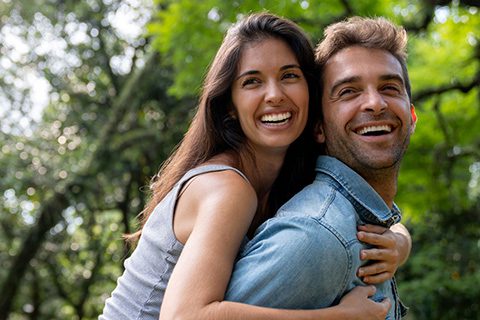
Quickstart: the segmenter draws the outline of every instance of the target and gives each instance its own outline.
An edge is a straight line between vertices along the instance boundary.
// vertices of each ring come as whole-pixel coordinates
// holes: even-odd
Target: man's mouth
[[[260,120],[261,120],[262,123],[271,124],[281,124],[285,123],[292,117],[291,112],[283,112],[285,113],[271,114],[267,114],[262,116]]]
[[[357,130],[356,131],[357,134],[365,136],[377,136],[390,133],[392,131],[392,127],[389,125],[382,125],[378,126],[369,126],[361,128]]]

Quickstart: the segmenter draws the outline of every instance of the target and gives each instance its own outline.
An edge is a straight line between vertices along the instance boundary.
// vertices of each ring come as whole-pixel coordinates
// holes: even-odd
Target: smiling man
[[[365,284],[363,274],[369,266],[360,258],[367,246],[357,239],[357,227],[366,224],[389,227],[401,220],[400,212],[394,201],[400,164],[416,125],[416,117],[411,100],[410,85],[406,65],[406,48],[407,38],[405,30],[382,18],[368,19],[355,17],[326,28],[324,40],[317,47],[316,58],[322,73],[322,118],[317,127],[316,138],[325,153],[317,159],[316,179],[281,208],[276,216],[263,224],[252,239],[243,249],[236,264],[226,297],[231,300],[272,307],[313,309],[335,305],[353,287]],[[392,304],[386,319],[400,319],[406,312],[399,299],[394,278],[385,277],[376,282],[377,291],[372,298],[378,301],[388,298]]]

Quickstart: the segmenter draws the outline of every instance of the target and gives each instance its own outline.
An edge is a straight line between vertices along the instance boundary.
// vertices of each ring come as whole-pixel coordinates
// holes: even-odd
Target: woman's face
[[[307,82],[294,53],[284,41],[272,37],[250,44],[245,47],[240,58],[232,88],[232,99],[240,124],[249,144],[255,152],[281,152],[285,153],[289,145],[299,137],[306,125],[308,114],[309,94]]]

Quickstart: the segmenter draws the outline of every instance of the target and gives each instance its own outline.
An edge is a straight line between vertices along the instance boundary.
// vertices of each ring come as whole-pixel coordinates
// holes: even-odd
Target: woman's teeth
[[[269,123],[273,124],[278,123],[283,123],[287,121],[291,118],[291,112],[283,112],[285,113],[271,114],[262,115],[261,120],[263,123]]]

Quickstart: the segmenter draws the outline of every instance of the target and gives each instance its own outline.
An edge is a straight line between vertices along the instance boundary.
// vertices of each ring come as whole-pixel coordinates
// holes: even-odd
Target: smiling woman
[[[222,313],[216,304],[204,304],[204,297],[212,297],[216,301],[222,300],[236,254],[245,235],[274,213],[279,205],[309,181],[314,156],[302,149],[312,144],[313,140],[305,129],[309,111],[309,92],[316,90],[315,84],[313,51],[309,40],[298,27],[289,21],[270,14],[257,14],[245,18],[229,30],[207,74],[197,113],[181,144],[164,166],[152,184],[153,198],[144,212],[144,225],[138,246],[126,263],[125,274],[119,279],[118,286],[106,304],[102,319],[134,319],[134,315],[146,313],[157,320],[162,305],[162,318],[168,319],[182,313],[192,314],[197,319],[203,319],[200,310],[210,310],[204,315]],[[196,290],[189,289],[191,283],[203,284]],[[232,304],[230,312],[234,315],[248,305],[235,312],[236,304]],[[145,277],[150,279],[145,288],[140,279]],[[209,274],[217,275],[215,279],[204,279]],[[152,302],[149,294],[153,289],[155,298]],[[159,230],[168,237],[158,238]],[[132,287],[137,294],[126,294]],[[146,271],[164,269],[161,273]],[[252,316],[261,312],[255,308]],[[281,179],[276,179],[284,169]]]
[[[240,125],[246,137],[249,145],[255,153],[262,154],[271,149],[278,156],[283,158],[289,146],[299,137],[306,125],[308,114],[308,105],[309,99],[308,84],[300,66],[294,54],[285,42],[272,38],[247,46],[242,53],[239,63],[237,74],[232,85],[232,102],[235,107],[234,114],[239,119]]]

